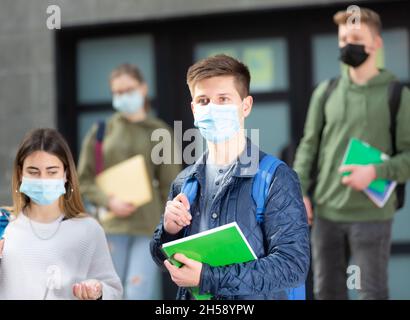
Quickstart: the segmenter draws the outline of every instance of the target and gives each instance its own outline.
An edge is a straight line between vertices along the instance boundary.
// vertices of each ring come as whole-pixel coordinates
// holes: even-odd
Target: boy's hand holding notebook
[[[222,226],[180,239],[163,244],[162,249],[173,265],[180,267],[182,264],[173,258],[174,254],[180,253],[193,260],[208,264],[215,267],[247,262],[258,259],[241,230],[236,222],[234,222]],[[199,288],[190,288],[195,299],[200,300],[208,300],[213,296],[209,294],[199,295]]]
[[[342,165],[359,165],[380,164],[389,159],[389,156],[385,154],[381,151],[371,146],[365,142],[353,137],[350,141],[342,162]],[[390,197],[391,194],[396,186],[396,182],[383,179],[374,179],[363,192],[379,207],[383,207]],[[350,174],[349,172],[345,172],[341,175],[346,176]]]

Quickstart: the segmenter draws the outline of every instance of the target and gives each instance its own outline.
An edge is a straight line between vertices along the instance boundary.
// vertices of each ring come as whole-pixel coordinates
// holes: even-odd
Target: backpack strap
[[[181,193],[184,193],[188,199],[190,205],[191,207],[196,198],[198,191],[199,184],[198,180],[194,177],[188,177],[184,182],[181,188]],[[184,237],[187,236],[188,231],[188,227],[184,227]]]
[[[291,300],[306,300],[306,290],[305,285],[301,285],[301,286],[295,288],[291,288],[286,290],[288,295],[288,299]]]
[[[333,92],[336,88],[340,80],[340,76],[330,79],[325,90],[325,91],[319,101],[319,105],[320,111],[322,115],[322,120],[318,134],[318,146],[316,151],[315,149],[315,156],[311,170],[310,175],[312,182],[312,186],[308,189],[308,194],[313,194],[317,181],[319,171],[318,162],[319,160],[320,146],[322,139],[323,133],[326,123],[326,115],[325,110],[326,104],[329,98]]]
[[[257,173],[254,178],[252,190],[252,196],[256,204],[256,217],[258,224],[262,224],[264,221],[264,213],[265,209],[266,201],[273,178],[277,169],[283,162],[272,155],[266,154],[262,159],[259,164],[259,168]],[[305,283],[300,286],[295,288],[289,288],[285,290],[287,295],[288,300],[306,300],[306,294]]]
[[[195,177],[191,177],[187,179],[186,179],[183,184],[181,189],[181,193],[184,193],[187,197],[190,204],[191,205],[193,204],[197,195],[199,182],[198,181]]]
[[[388,99],[390,114],[390,130],[392,141],[393,155],[397,154],[397,150],[396,139],[397,116],[400,106],[401,99],[401,95],[404,85],[397,81],[392,81],[389,86],[388,91]]]
[[[397,146],[396,135],[397,119],[397,115],[399,111],[401,99],[401,96],[404,85],[398,81],[393,81],[389,84],[388,93],[388,100],[390,115],[390,131],[392,142],[393,155],[396,155],[398,153]],[[405,183],[401,183],[396,186],[397,202],[396,210],[400,209],[404,206],[405,196]]]
[[[336,88],[340,80],[340,77],[336,77],[329,80],[328,84],[324,93],[320,100],[320,109],[323,116],[323,119],[319,133],[319,146],[321,141],[321,140],[323,133],[324,128],[326,124],[325,110],[326,104],[329,98],[333,92]]]
[[[252,196],[256,204],[256,219],[259,224],[263,223],[264,219],[265,201],[267,197],[272,180],[273,177],[278,166],[284,162],[271,155],[266,154],[262,159],[259,164],[259,169],[254,177],[252,189]]]
[[[103,154],[103,142],[105,131],[105,121],[99,121],[97,125],[98,125],[97,129],[95,147],[95,171],[96,175],[97,175],[102,172],[104,167]]]

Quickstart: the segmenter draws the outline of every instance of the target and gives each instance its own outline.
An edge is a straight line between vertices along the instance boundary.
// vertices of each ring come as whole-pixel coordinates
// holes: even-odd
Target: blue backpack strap
[[[188,177],[184,182],[181,188],[181,193],[184,193],[188,199],[190,206],[193,204],[197,195],[199,183],[197,179],[194,177]],[[184,237],[187,236],[188,229],[186,226],[184,232]]]
[[[287,289],[288,300],[306,300],[306,291],[304,283],[303,285],[299,286],[299,287]]]
[[[271,155],[266,154],[262,159],[259,164],[259,168],[254,178],[252,189],[252,196],[256,204],[256,219],[258,224],[262,224],[264,220],[265,201],[268,195],[270,186],[272,182],[273,177],[279,165],[283,164],[284,162]],[[305,286],[304,284],[296,288],[290,288],[286,290],[287,295],[289,300],[306,300],[306,293]]]
[[[256,204],[256,219],[259,224],[263,223],[264,219],[265,200],[268,195],[269,189],[274,175],[278,166],[284,162],[271,155],[266,154],[262,159],[259,164],[259,168],[257,173],[254,178],[252,189],[252,196]]]
[[[3,208],[0,208],[0,240],[3,238],[4,232],[9,222],[10,218],[10,212]]]
[[[181,193],[184,193],[187,197],[189,201],[189,202],[191,206],[194,202],[198,191],[198,186],[199,184],[196,178],[194,177],[189,177],[191,178],[187,178],[184,182],[181,189]]]

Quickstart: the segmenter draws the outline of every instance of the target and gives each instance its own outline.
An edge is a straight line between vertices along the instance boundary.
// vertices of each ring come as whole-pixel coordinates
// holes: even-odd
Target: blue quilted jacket
[[[240,157],[251,155],[251,161],[237,161],[231,173],[226,176],[215,198],[211,209],[213,213],[209,225],[209,229],[236,221],[242,230],[258,258],[254,261],[221,267],[212,267],[203,263],[199,286],[200,294],[211,293],[215,299],[243,300],[272,299],[287,299],[284,289],[299,286],[305,282],[309,267],[310,255],[308,223],[297,174],[285,164],[281,164],[277,169],[267,196],[264,223],[260,226],[256,220],[256,206],[252,197],[252,188],[253,178],[256,172],[258,162],[265,154],[248,140],[245,152]],[[199,229],[200,216],[200,209],[204,202],[203,187],[205,183],[205,163],[207,155],[206,152],[195,164],[188,167],[181,172],[173,182],[169,195],[170,200],[180,193],[182,185],[187,177],[195,176],[198,180],[199,184],[198,196],[191,206],[192,224],[174,236],[164,232],[162,220],[156,229],[150,247],[152,256],[155,262],[164,269],[163,262],[166,258],[160,248],[163,243],[197,233]],[[191,299],[189,291],[183,287],[178,289],[177,299]]]

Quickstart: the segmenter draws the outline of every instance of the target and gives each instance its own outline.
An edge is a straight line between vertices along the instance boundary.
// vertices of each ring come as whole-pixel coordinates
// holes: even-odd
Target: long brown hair
[[[118,66],[111,72],[110,78],[110,82],[111,84],[112,80],[118,77],[123,75],[127,75],[135,80],[141,84],[146,84],[146,82],[144,78],[140,69],[134,65],[127,63],[125,63]],[[144,109],[147,114],[150,110],[150,102],[148,96],[145,98],[144,105]]]
[[[70,150],[67,143],[61,134],[57,130],[46,128],[32,130],[27,134],[19,146],[14,163],[13,171],[12,188],[14,212],[16,215],[29,206],[31,201],[29,197],[24,194],[19,192],[20,185],[22,180],[22,172],[25,159],[34,152],[39,151],[43,151],[56,156],[63,163],[67,181],[65,185],[66,190],[66,194],[59,199],[59,205],[66,218],[82,217],[86,217],[84,206],[79,191],[79,184],[74,161]]]

